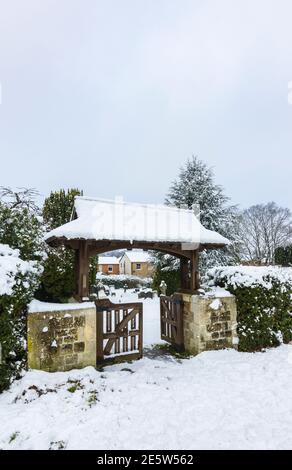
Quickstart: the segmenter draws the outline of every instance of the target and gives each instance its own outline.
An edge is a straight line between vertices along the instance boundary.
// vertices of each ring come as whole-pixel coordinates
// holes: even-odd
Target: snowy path
[[[171,358],[143,359],[134,363],[107,367],[103,373],[92,368],[64,373],[49,373],[34,371],[26,373],[22,380],[13,384],[11,390],[0,395],[0,449],[42,449],[64,447],[68,449],[121,449],[125,448],[156,449],[288,449],[292,447],[292,346],[287,345],[261,353],[239,353],[232,350],[205,352],[194,358],[177,362]]]
[[[166,343],[160,339],[160,304],[159,297],[156,296],[154,299],[139,299],[137,293],[133,293],[133,291],[129,290],[125,293],[122,288],[115,290],[116,296],[110,297],[110,299],[113,303],[124,302],[139,302],[143,301],[143,346],[147,347],[157,343]]]

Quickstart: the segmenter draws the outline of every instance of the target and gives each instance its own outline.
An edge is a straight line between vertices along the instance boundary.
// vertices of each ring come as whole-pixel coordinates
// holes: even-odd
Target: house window
[[[136,263],[136,270],[140,270],[141,268],[141,263]]]
[[[113,266],[112,265],[108,265],[108,272],[113,272]]]

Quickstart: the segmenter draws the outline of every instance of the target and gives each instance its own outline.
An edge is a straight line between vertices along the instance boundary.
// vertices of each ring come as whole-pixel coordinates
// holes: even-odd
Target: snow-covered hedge
[[[132,275],[119,274],[105,275],[101,273],[97,273],[96,278],[96,283],[101,282],[106,285],[112,285],[117,289],[122,288],[126,285],[130,288],[134,288],[139,286],[148,287],[152,286],[152,278],[143,278],[138,276]]]
[[[22,366],[25,356],[25,321],[24,316],[26,312],[26,305],[31,301],[34,291],[37,287],[41,269],[38,262],[21,260],[18,249],[11,249],[8,245],[0,244],[0,341],[1,347],[0,376],[0,392],[8,386],[11,381],[18,373]]]
[[[287,343],[292,340],[292,268],[260,267],[233,266],[231,267],[218,267],[210,269],[206,275],[206,284],[209,286],[218,286],[223,287],[236,296],[238,315],[239,350],[243,351],[252,351],[259,350],[265,347],[276,346],[282,342]]]
[[[12,297],[13,293],[21,283],[20,279],[25,279],[29,274],[33,278],[38,275],[40,271],[38,263],[33,261],[24,261],[20,259],[20,254],[18,249],[12,249],[6,244],[0,244],[0,296],[7,295]],[[25,282],[24,287],[29,287]]]

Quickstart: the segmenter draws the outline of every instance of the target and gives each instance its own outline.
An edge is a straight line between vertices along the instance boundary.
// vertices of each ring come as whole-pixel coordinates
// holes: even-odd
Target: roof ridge
[[[143,203],[133,202],[128,202],[122,199],[110,199],[93,197],[85,196],[75,196],[74,200],[81,199],[79,200],[84,200],[107,203],[123,205],[136,206],[143,207],[156,208],[154,207],[166,209],[171,211],[184,212],[191,213],[195,215],[194,211],[192,209],[182,208],[174,206],[170,206],[165,204]]]

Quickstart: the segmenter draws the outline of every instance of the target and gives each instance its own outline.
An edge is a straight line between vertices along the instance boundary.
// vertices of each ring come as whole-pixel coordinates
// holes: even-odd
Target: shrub
[[[218,286],[223,287],[236,296],[238,321],[239,351],[255,351],[267,347],[276,346],[283,342],[287,343],[292,340],[292,269],[288,268],[260,267],[246,267],[238,266],[236,267],[220,267],[214,268],[208,271],[206,277],[206,284],[209,286]]]
[[[37,286],[42,269],[41,264],[44,253],[43,230],[37,207],[34,202],[35,192],[31,190],[13,191],[8,188],[0,189],[0,314],[0,340],[2,352],[2,357],[0,367],[0,391],[7,387],[13,379],[18,375],[26,360],[26,346],[25,335],[27,303],[32,299],[34,291]]]
[[[18,376],[25,363],[26,358],[25,325],[26,306],[32,299],[34,291],[37,286],[41,269],[38,263],[34,261],[24,261],[20,258],[19,250],[13,250],[8,245],[0,244],[0,332],[1,356],[0,367],[0,392],[7,388],[13,379]]]
[[[48,256],[44,261],[44,270],[41,277],[41,284],[36,293],[36,298],[43,301],[50,302],[65,302],[73,295],[75,286],[74,267],[74,252],[64,247],[60,247],[56,249],[47,247],[47,252]]]
[[[157,269],[155,272],[153,280],[153,288],[159,292],[160,290],[160,285],[162,281],[166,281],[165,282],[167,286],[166,294],[168,295],[172,295],[173,293],[177,292],[180,287],[180,273],[178,270],[174,270],[170,269],[169,270]]]
[[[9,245],[10,248],[14,249],[18,249],[22,260],[36,260],[41,261],[44,255],[45,245],[43,238],[43,229],[42,222],[39,216],[35,213],[30,212],[30,210],[26,208],[12,208],[0,201],[0,243]]]
[[[280,247],[276,248],[275,253],[275,263],[280,265],[283,266],[292,266],[292,245],[288,245],[284,247]]]
[[[160,252],[157,252],[154,258],[154,264],[155,268],[153,280],[153,288],[159,292],[160,290],[160,285],[163,280],[166,283],[167,287],[166,295],[171,295],[175,292],[180,288],[180,276],[179,259],[168,254],[164,254]]]

